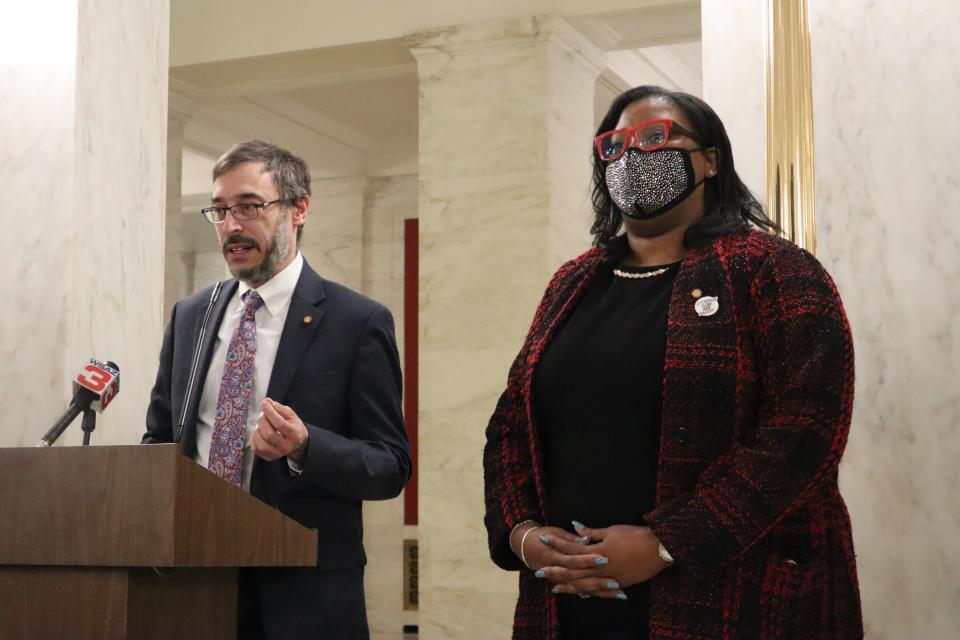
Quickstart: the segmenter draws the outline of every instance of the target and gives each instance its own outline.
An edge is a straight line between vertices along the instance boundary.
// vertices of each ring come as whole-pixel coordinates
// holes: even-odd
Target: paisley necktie
[[[256,352],[256,335],[255,312],[264,302],[255,290],[250,290],[243,295],[244,305],[239,323],[230,340],[218,397],[208,465],[208,469],[235,485],[240,487],[248,410],[254,375],[254,363]]]

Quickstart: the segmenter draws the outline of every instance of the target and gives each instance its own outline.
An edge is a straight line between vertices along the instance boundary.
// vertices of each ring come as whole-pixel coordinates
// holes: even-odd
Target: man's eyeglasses
[[[235,220],[251,220],[258,217],[261,210],[277,203],[284,202],[283,198],[263,203],[241,203],[228,207],[210,207],[202,209],[201,212],[210,223],[219,224],[224,222],[228,213],[232,214]]]
[[[669,119],[657,119],[643,122],[630,129],[621,129],[605,132],[596,137],[595,144],[600,159],[604,162],[611,162],[619,159],[632,144],[642,151],[655,151],[666,146],[672,135],[680,134],[697,141],[696,135],[673,121]]]

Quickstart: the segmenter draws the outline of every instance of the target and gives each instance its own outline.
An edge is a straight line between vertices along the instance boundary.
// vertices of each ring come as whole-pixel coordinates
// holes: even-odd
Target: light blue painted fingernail
[[[550,540],[549,536],[545,534],[541,534],[538,539],[541,543],[545,544],[549,544]]]
[[[536,578],[545,578],[545,572],[542,570],[537,570],[534,574]]]
[[[626,600],[628,599],[627,595],[623,593],[616,594],[615,598],[622,600]]]
[[[595,561],[596,566],[597,565],[605,565],[609,563],[609,559],[604,556],[598,556]]]
[[[560,589],[559,587],[555,587],[550,591],[555,594],[559,594],[560,593]]]
[[[580,536],[575,539],[577,543],[583,544],[587,544],[590,540],[590,538],[585,536]]]
[[[577,530],[585,528],[585,527],[586,526],[578,521],[575,520],[571,521],[573,527]]]
[[[611,589],[619,589],[620,585],[615,581],[610,581],[606,583],[606,588]]]

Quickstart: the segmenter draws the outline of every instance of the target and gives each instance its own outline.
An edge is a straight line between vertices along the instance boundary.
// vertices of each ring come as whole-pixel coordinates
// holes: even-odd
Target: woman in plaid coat
[[[653,87],[637,87],[617,97],[600,126],[594,152],[594,248],[562,266],[550,282],[488,426],[484,462],[487,527],[491,557],[501,568],[520,572],[514,639],[596,638],[846,640],[864,636],[849,517],[837,486],[838,465],[847,440],[853,397],[853,346],[841,301],[830,277],[812,255],[757,227],[774,228],[734,170],[729,140],[717,114],[698,98]],[[656,404],[628,404],[654,393]]]

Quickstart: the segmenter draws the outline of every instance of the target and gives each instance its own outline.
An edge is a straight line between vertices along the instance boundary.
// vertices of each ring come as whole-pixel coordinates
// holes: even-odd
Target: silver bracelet
[[[508,543],[512,551],[517,555],[517,551],[513,548],[512,543],[513,535],[517,529],[527,524],[534,524],[538,526],[532,528],[537,528],[541,525],[535,520],[531,519],[526,519],[516,525],[512,528],[508,537]],[[523,556],[523,552],[522,543],[526,536],[526,534],[522,537],[519,555],[526,566],[526,562]]]
[[[520,556],[523,563],[528,569],[531,569],[525,558],[524,551],[524,544],[527,536],[533,531],[541,527],[538,525],[528,529],[523,535],[521,539],[520,550]]]
[[[531,519],[527,519],[517,524],[512,528],[508,537],[509,540],[512,540],[512,536],[518,528],[526,524],[532,523],[540,525],[535,520]]]

